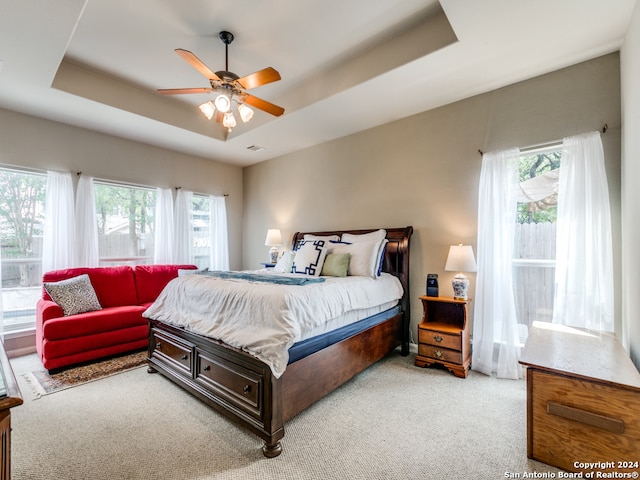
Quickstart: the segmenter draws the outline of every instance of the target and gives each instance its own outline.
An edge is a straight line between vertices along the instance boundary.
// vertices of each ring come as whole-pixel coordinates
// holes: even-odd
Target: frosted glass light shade
[[[199,108],[208,120],[211,120],[215,112],[215,105],[210,101],[200,105]]]
[[[231,101],[230,97],[226,94],[225,93],[221,93],[216,97],[215,102],[215,106],[220,112],[225,113],[231,110]]]
[[[236,121],[234,116],[232,112],[228,112],[224,114],[223,122],[223,126],[229,129],[229,131],[236,126]]]
[[[249,107],[242,103],[240,103],[237,107],[238,111],[243,122],[246,123],[250,121],[254,114],[253,110]]]

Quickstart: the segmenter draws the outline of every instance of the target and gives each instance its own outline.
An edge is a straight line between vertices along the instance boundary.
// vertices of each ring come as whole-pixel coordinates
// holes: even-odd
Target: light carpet
[[[393,353],[287,423],[283,440],[283,452],[278,458],[266,459],[261,452],[262,440],[237,426],[158,374],[150,374],[139,368],[35,400],[21,373],[32,371],[38,360],[35,354],[13,359],[12,364],[25,399],[25,404],[12,409],[12,467],[14,480],[139,479],[196,480],[205,479],[243,480],[250,479],[308,480],[333,479],[359,480],[490,479],[506,478],[507,474],[557,473],[557,469],[526,458],[526,394],[524,381],[498,380],[472,371],[467,379],[457,378],[440,369],[420,369],[413,365],[414,356],[402,357]]]

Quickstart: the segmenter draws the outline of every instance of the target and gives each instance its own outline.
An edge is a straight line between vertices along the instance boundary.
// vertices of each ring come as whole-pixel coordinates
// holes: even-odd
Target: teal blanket
[[[285,285],[304,285],[324,282],[325,278],[302,276],[298,277],[282,276],[270,274],[265,274],[248,272],[234,271],[208,271],[197,273],[200,275],[210,276],[225,279],[236,279],[257,282]]]

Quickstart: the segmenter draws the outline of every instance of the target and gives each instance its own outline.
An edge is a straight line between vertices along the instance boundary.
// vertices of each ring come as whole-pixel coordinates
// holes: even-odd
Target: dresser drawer
[[[195,378],[197,382],[207,386],[222,398],[258,419],[261,418],[263,409],[262,398],[264,380],[262,374],[248,369],[220,357],[196,350],[196,373]]]
[[[612,463],[612,468],[601,470],[625,472],[629,471],[618,466],[618,462],[637,462],[640,457],[640,398],[636,392],[617,387],[540,371],[530,367],[526,373],[529,391],[530,451],[531,458],[571,471],[581,471],[576,461],[583,463],[598,462],[604,459]]]
[[[440,361],[450,362],[451,363],[462,364],[462,355],[461,351],[453,350],[430,345],[420,344],[418,346],[418,355],[431,358]]]
[[[462,346],[461,339],[461,335],[457,335],[424,328],[419,328],[418,333],[418,338],[419,344],[424,344],[431,345],[436,347],[457,350],[461,350]]]
[[[170,362],[177,366],[182,370],[190,374],[192,370],[192,361],[194,346],[180,340],[172,336],[161,333],[152,328],[155,342],[152,353],[152,357],[156,357],[159,361]]]

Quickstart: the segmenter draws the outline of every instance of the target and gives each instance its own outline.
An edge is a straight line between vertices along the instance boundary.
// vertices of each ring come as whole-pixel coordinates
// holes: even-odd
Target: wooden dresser
[[[573,472],[580,472],[593,478],[611,478],[605,474],[628,474],[633,476],[616,478],[637,478],[633,472],[640,472],[640,374],[615,335],[546,323],[534,322],[519,362],[527,367],[527,457]]]
[[[0,340],[0,480],[8,480],[11,476],[11,420],[10,409],[23,403],[22,397],[10,364],[5,352],[2,342]]]

